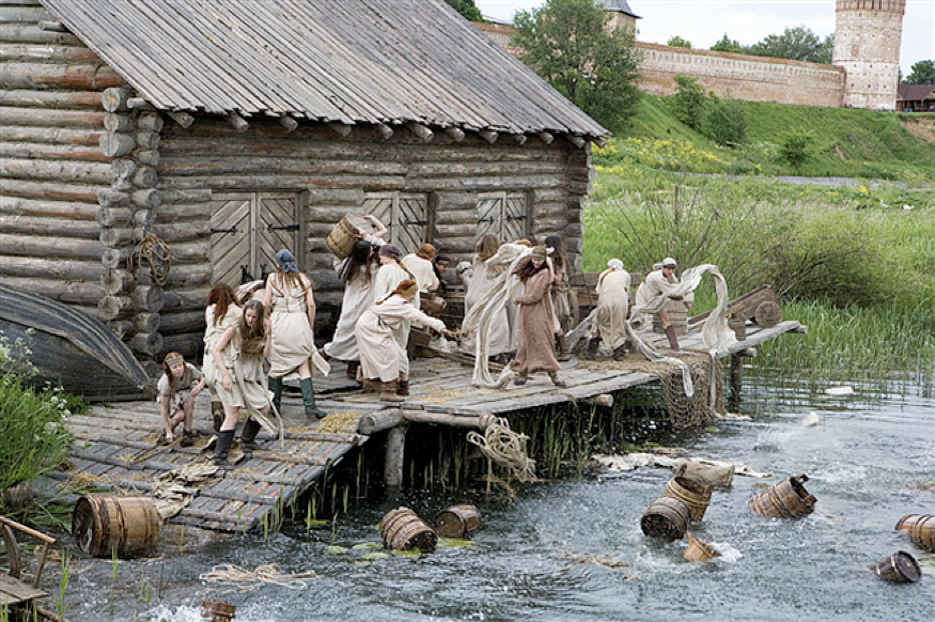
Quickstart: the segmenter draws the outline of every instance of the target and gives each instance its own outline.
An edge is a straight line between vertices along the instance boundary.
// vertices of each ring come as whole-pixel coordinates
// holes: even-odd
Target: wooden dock
[[[402,406],[380,403],[375,393],[364,393],[345,377],[343,366],[338,364],[328,378],[316,377],[315,386],[320,405],[330,416],[322,421],[305,418],[296,392],[283,398],[285,433],[284,447],[261,432],[262,448],[231,468],[224,468],[199,488],[191,503],[166,522],[228,532],[255,529],[311,487],[327,468],[335,467],[349,450],[368,441],[370,435],[383,430],[399,430],[403,423],[433,423],[463,427],[479,427],[480,416],[488,412],[501,417],[533,407],[598,398],[658,379],[655,375],[630,369],[624,361],[596,369],[593,365],[580,365],[576,358],[563,364],[562,377],[569,386],[556,388],[544,374],[532,376],[528,384],[499,390],[471,387],[471,367],[439,357],[412,361],[411,395]],[[196,401],[196,428],[207,435],[190,448],[174,447],[140,461],[141,453],[154,447],[162,426],[157,405],[152,401],[93,406],[88,414],[71,416],[66,423],[75,436],[71,470],[52,475],[66,487],[76,482],[112,490],[115,494],[150,493],[154,477],[197,460],[211,459],[210,451],[203,456],[201,450],[211,432],[208,397],[203,393]],[[789,332],[806,332],[797,321],[784,321],[770,328],[747,326],[746,339],[733,345],[729,355],[741,354],[770,339]],[[684,350],[701,349],[701,333],[694,332],[679,338]],[[652,335],[649,341],[664,348],[664,335]]]

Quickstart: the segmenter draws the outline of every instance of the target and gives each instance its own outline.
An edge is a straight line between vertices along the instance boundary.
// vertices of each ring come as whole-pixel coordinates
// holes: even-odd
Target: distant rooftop
[[[636,15],[629,6],[626,0],[597,0],[597,3],[603,5],[607,11],[620,12],[632,16],[636,18],[640,18],[640,16]]]

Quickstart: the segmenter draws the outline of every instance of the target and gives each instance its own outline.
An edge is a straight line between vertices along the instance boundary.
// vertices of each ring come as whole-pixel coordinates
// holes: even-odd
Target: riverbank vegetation
[[[72,437],[63,424],[64,418],[73,412],[79,412],[87,407],[83,401],[56,388],[37,390],[29,386],[27,381],[31,374],[28,343],[18,340],[12,343],[0,332],[0,493],[0,514],[17,519],[27,518],[30,524],[63,523],[50,514],[43,504],[32,504],[29,484],[38,477],[55,470],[66,460],[72,443]]]

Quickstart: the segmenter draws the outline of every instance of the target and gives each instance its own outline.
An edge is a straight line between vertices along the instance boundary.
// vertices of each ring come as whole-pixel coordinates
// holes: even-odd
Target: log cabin
[[[248,273],[256,278],[275,267],[275,251],[288,246],[315,283],[320,317],[341,303],[341,291],[325,241],[336,224],[348,213],[373,213],[389,226],[389,239],[409,253],[425,240],[456,261],[470,259],[477,239],[489,230],[505,239],[561,233],[572,260],[579,264],[583,233],[580,204],[591,184],[590,146],[610,134],[440,0],[263,0],[0,0],[0,282],[80,307],[106,321],[150,370],[167,350],[196,357],[202,344],[204,300],[213,282],[238,283]]]

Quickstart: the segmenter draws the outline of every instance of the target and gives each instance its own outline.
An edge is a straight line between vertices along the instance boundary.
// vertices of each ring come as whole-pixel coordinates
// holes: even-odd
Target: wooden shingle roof
[[[517,133],[551,132],[590,137],[607,136],[608,132],[440,0],[40,0],[47,8],[157,109],[295,117],[324,122],[391,124],[414,122],[431,126]]]

